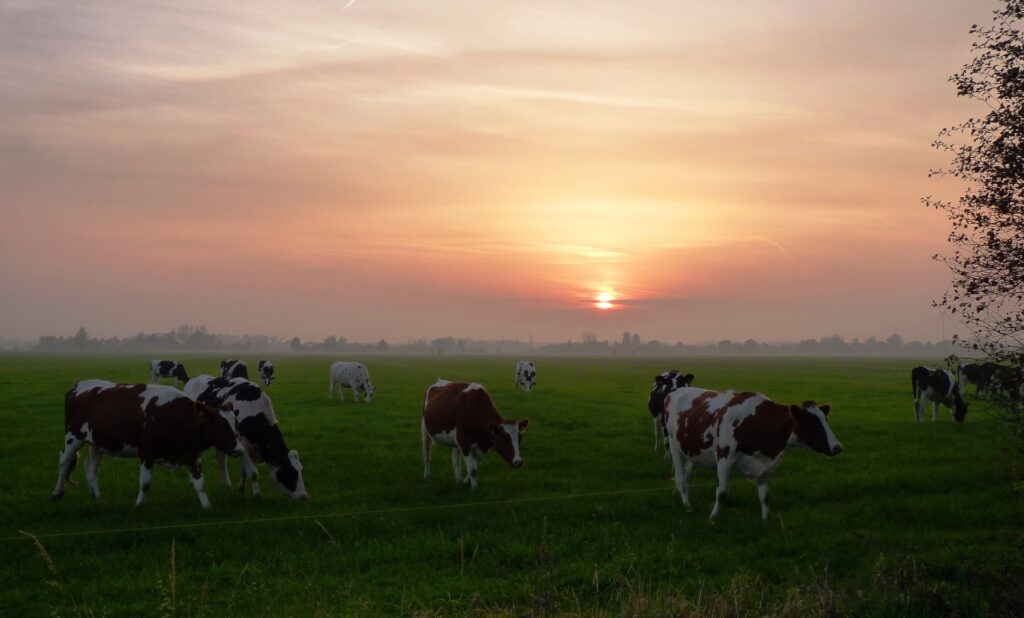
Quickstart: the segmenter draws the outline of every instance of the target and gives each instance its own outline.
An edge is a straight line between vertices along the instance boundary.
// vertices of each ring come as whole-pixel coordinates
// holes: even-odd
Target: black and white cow
[[[680,388],[691,386],[695,376],[689,373],[684,375],[677,370],[670,370],[662,373],[654,378],[648,401],[648,408],[653,420],[655,437],[654,448],[657,452],[659,444],[659,437],[661,437],[666,459],[669,457],[669,444],[663,418],[665,399],[668,394]]]
[[[368,369],[362,363],[356,362],[337,361],[331,364],[330,372],[329,399],[333,397],[333,392],[337,389],[340,401],[344,401],[343,389],[348,388],[352,389],[354,400],[358,401],[360,392],[362,392],[364,401],[371,402],[375,388],[369,377]]]
[[[201,462],[202,453],[212,447],[223,453],[241,455],[242,447],[236,432],[235,416],[230,404],[211,406],[193,401],[177,389],[165,385],[119,384],[101,380],[79,381],[65,396],[65,439],[59,462],[58,480],[52,495],[55,499],[63,496],[66,484],[76,464],[79,450],[86,444],[92,445],[86,468],[86,477],[93,499],[99,499],[98,470],[102,455],[107,454],[117,457],[137,457],[140,461],[140,489],[135,506],[143,504],[152,482],[152,470],[155,464],[175,468],[180,465],[189,467],[191,483],[203,508],[210,508],[211,504],[206,494]]]
[[[247,380],[249,379],[246,362],[235,359],[228,359],[230,360],[225,360],[220,363],[221,377],[230,379],[231,378],[241,378]]]
[[[515,383],[514,387],[517,391],[521,385],[526,392],[530,392],[536,383],[536,369],[532,362],[524,360],[519,360],[516,366]]]
[[[923,422],[923,412],[929,402],[933,403],[933,421],[937,421],[939,403],[948,407],[953,411],[954,420],[958,423],[963,422],[968,407],[961,395],[960,388],[951,372],[947,370],[919,366],[912,369],[912,384],[915,401],[915,416],[918,423]]]
[[[960,386],[965,389],[967,384],[975,384],[976,388],[975,397],[989,396],[991,390],[993,377],[999,366],[998,364],[985,362],[987,363],[972,363],[959,366],[958,370]]]
[[[258,361],[258,371],[259,377],[263,386],[268,387],[274,382],[274,366],[272,362],[264,359]]]
[[[271,470],[272,477],[277,485],[295,501],[308,498],[303,479],[301,462],[297,451],[288,449],[281,432],[269,396],[255,383],[239,378],[216,378],[206,375],[201,375],[189,381],[184,390],[185,394],[198,402],[213,406],[232,404],[237,421],[238,431],[244,451],[242,455],[242,475],[239,491],[244,493],[246,479],[250,479],[253,495],[259,495],[257,463],[265,462]],[[232,486],[225,459],[217,455],[225,486]]]
[[[150,381],[151,385],[157,383],[160,378],[172,378],[176,387],[178,386],[179,380],[182,385],[190,379],[183,365],[177,361],[153,359],[150,363],[151,370]]]

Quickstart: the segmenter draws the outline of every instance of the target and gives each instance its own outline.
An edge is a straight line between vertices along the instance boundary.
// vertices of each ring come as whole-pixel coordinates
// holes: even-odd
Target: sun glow
[[[612,294],[605,292],[601,292],[596,298],[595,307],[602,310],[606,310],[614,308],[615,306],[613,302],[615,300]]]

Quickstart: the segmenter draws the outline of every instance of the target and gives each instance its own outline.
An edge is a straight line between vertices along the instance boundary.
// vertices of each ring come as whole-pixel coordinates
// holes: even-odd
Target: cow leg
[[[422,447],[423,453],[424,475],[424,480],[429,480],[430,476],[430,456],[432,439],[425,425],[425,420],[421,420]]]
[[[245,474],[249,480],[253,496],[258,497],[261,495],[258,480],[259,472],[256,464],[246,452],[242,457],[243,474]]]
[[[220,470],[223,483],[226,487],[231,487],[231,482],[227,459],[227,455],[221,451],[217,451],[216,456],[217,463]]]
[[[652,418],[654,426],[654,433],[655,437],[654,446],[654,450],[657,451],[659,447],[659,438],[662,433],[658,417]]]
[[[339,399],[340,401],[344,401],[344,391],[345,387],[344,384],[339,383],[337,390],[337,391],[339,395]]]
[[[932,418],[933,422],[938,421],[939,403],[937,402],[933,402],[933,416]]]
[[[333,378],[330,382],[329,387],[329,400],[334,398],[333,397],[333,393],[335,384],[333,380]]]
[[[674,447],[670,449],[673,463],[674,478],[685,509],[689,512],[691,509],[688,493],[690,477],[692,477],[693,467],[692,463],[685,459],[684,455],[678,449]]]
[[[86,478],[94,501],[100,499],[100,493],[98,483],[98,471],[100,463],[102,457],[102,453],[98,447],[91,445],[90,454],[86,468]]]
[[[52,494],[53,498],[58,499],[63,496],[65,488],[76,465],[78,456],[78,451],[84,446],[85,442],[76,438],[72,433],[68,432],[65,437],[65,445],[60,454],[58,468],[58,479],[54,490]]]
[[[152,474],[153,462],[142,461],[140,464],[140,490],[135,504],[136,507],[141,506],[144,502],[148,491],[152,482]]]
[[[452,448],[452,462],[454,473],[455,479],[457,483],[462,481],[462,475],[461,454],[458,448]]]
[[[205,491],[205,484],[202,469],[201,457],[189,465],[190,473],[190,483],[195,490],[199,499],[201,505],[203,509],[208,509],[212,506]]]
[[[471,451],[469,454],[463,454],[463,459],[466,465],[467,473],[466,481],[468,481],[472,489],[477,490],[478,458],[475,453]]]
[[[769,476],[766,474],[758,478],[756,482],[757,484],[758,495],[761,503],[762,519],[766,521],[769,513],[768,499],[769,487]]]
[[[732,464],[731,459],[719,459],[717,463],[717,468],[718,484],[716,492],[716,501],[709,519],[713,521],[718,517],[721,506],[728,494],[728,485]]]
[[[924,407],[928,404],[920,399],[915,399],[915,416],[917,423],[923,423],[923,413]]]

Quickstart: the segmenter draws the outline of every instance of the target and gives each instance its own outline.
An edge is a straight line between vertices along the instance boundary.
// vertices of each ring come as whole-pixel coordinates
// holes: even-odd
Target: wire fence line
[[[181,530],[250,524],[261,524],[322,519],[425,512],[464,508],[473,508],[548,502],[660,492],[676,489],[674,484],[653,487],[562,495],[541,496],[503,500],[386,508],[270,517],[215,521],[206,521],[160,525],[31,534],[23,530],[16,535],[0,537],[0,544],[16,541],[31,541],[32,537],[42,540],[95,536],[112,534],[161,532],[171,530]],[[691,484],[691,488],[696,487],[713,486],[712,484]]]

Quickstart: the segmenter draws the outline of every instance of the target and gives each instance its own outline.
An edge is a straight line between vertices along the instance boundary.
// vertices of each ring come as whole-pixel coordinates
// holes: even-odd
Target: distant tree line
[[[303,341],[298,337],[287,340],[265,335],[232,335],[209,333],[205,327],[186,324],[164,333],[139,333],[131,337],[92,338],[84,327],[70,337],[42,336],[31,349],[47,352],[139,352],[208,351],[241,352],[253,351],[311,353],[451,355],[504,354],[639,356],[704,355],[783,355],[856,356],[890,355],[928,357],[943,357],[952,354],[964,354],[965,348],[948,341],[935,343],[915,341],[906,342],[896,333],[883,340],[874,337],[845,339],[839,334],[793,342],[759,342],[753,339],[741,341],[726,340],[704,343],[664,343],[657,340],[643,341],[638,333],[625,332],[619,341],[599,340],[594,332],[584,332],[581,340],[535,346],[528,342],[506,339],[488,340],[448,337],[392,343],[382,339],[376,342],[358,342],[332,334],[319,341]]]

